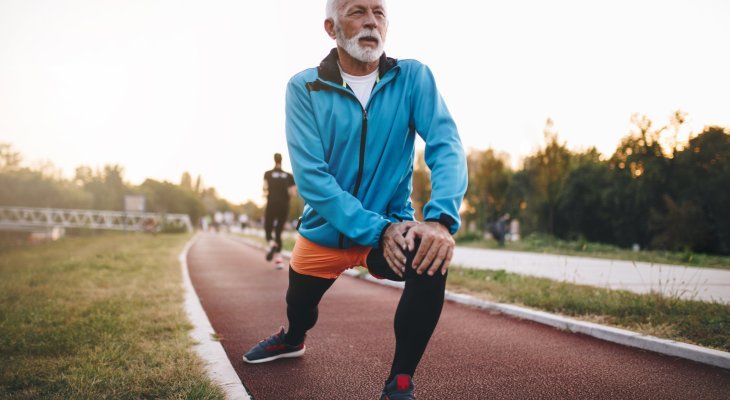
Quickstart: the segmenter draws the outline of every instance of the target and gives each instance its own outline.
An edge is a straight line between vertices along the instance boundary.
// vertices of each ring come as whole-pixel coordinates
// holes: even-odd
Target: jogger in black
[[[282,247],[281,234],[289,214],[289,208],[290,198],[296,195],[294,180],[292,174],[282,170],[281,166],[282,158],[281,154],[277,153],[274,156],[275,165],[274,169],[267,171],[264,176],[264,191],[267,197],[264,226],[266,239],[269,246],[266,257],[267,261],[271,261],[274,256],[281,251]],[[283,267],[283,260],[277,256],[275,261],[278,269]]]

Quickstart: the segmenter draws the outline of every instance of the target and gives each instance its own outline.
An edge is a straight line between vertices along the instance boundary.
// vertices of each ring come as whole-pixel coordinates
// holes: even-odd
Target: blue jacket
[[[319,245],[335,248],[348,248],[358,245],[378,247],[382,233],[392,221],[413,220],[414,210],[410,201],[416,132],[425,140],[425,161],[431,171],[432,189],[431,198],[424,208],[424,220],[440,221],[454,234],[460,226],[459,210],[467,185],[467,172],[465,154],[454,122],[436,87],[432,73],[426,66],[415,60],[396,60],[382,56],[380,60],[379,76],[366,107],[362,107],[353,93],[344,83],[337,64],[337,52],[334,48],[318,67],[305,70],[292,77],[288,84],[286,96],[286,136],[295,181],[299,192],[306,202],[298,229],[300,234]]]

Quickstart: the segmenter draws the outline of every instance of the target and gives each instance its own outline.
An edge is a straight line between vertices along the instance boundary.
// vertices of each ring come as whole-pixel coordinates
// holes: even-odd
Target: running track
[[[202,304],[233,366],[255,400],[316,399],[377,399],[389,369],[394,346],[392,319],[400,294],[399,290],[343,276],[334,284],[321,303],[319,322],[307,337],[307,354],[302,358],[280,360],[252,366],[241,361],[242,354],[261,339],[271,334],[286,321],[284,296],[287,282],[287,270],[276,270],[266,262],[262,251],[224,235],[207,234],[199,236],[187,255],[191,279]],[[418,400],[440,399],[730,399],[730,371],[609,343],[587,336],[564,332],[532,322],[490,313],[447,302],[439,324],[414,379]]]

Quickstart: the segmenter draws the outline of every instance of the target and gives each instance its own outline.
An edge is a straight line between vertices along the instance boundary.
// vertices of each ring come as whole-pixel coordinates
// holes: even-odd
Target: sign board
[[[125,195],[124,200],[124,208],[126,212],[145,212],[145,200],[146,200],[144,195]]]

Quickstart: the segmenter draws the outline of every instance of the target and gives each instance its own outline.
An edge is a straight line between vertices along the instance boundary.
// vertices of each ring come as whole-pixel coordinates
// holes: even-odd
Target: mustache
[[[379,43],[383,41],[380,34],[377,30],[369,28],[364,28],[352,39],[357,40],[359,40],[365,38],[372,38],[376,39]]]

